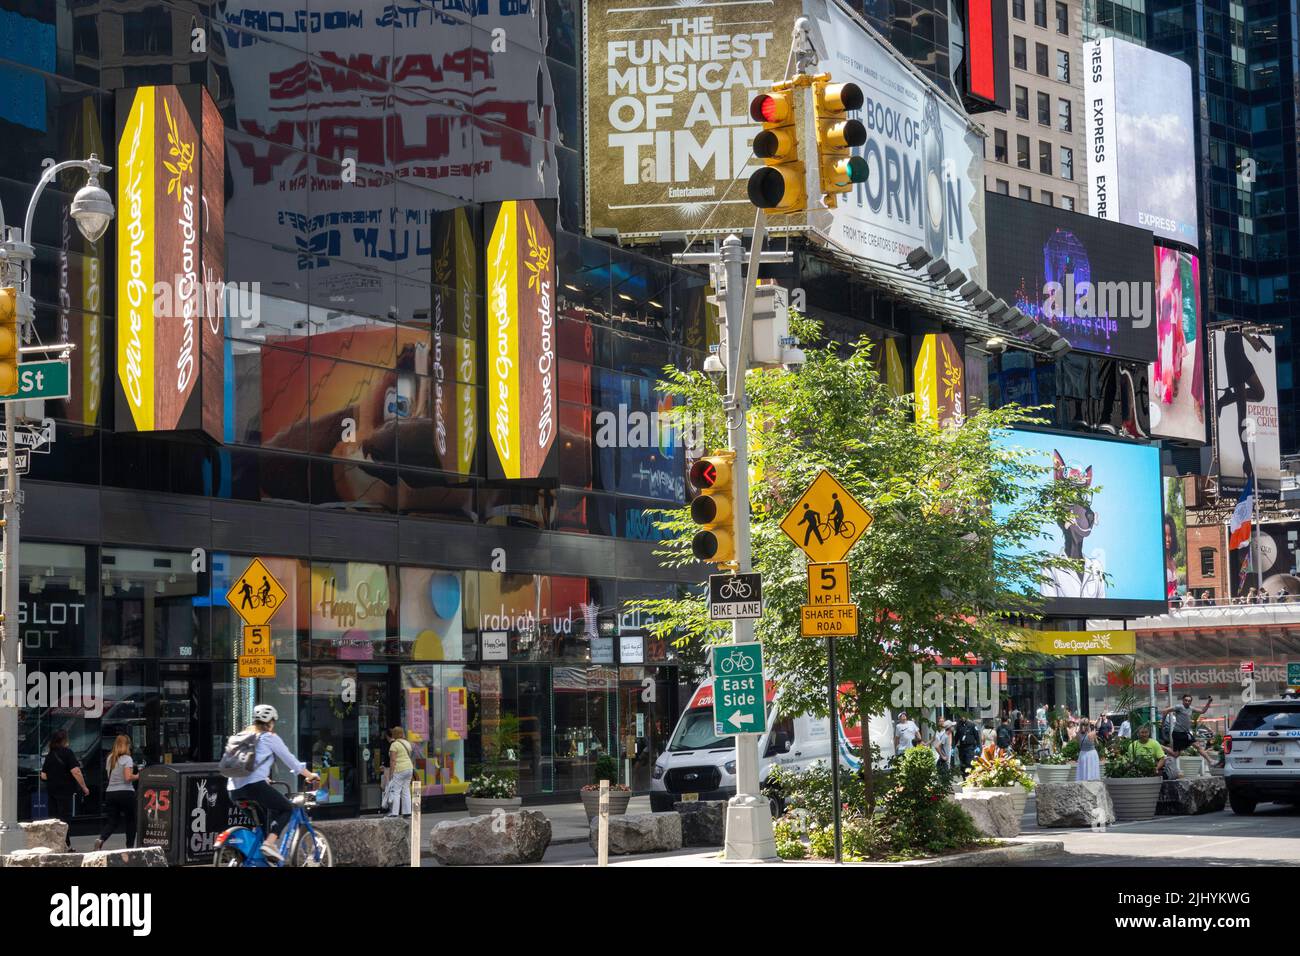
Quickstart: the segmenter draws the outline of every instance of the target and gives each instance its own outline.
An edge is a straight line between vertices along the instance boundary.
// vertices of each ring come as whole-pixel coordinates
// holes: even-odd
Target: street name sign
[[[874,518],[826,470],[822,470],[796,502],[781,524],[781,529],[808,557],[810,561],[820,563],[840,562],[868,527]]]
[[[761,644],[751,642],[737,645],[717,645],[713,647],[714,702],[715,732],[719,735],[741,733],[762,733],[765,729],[765,688]]]
[[[19,379],[19,387],[16,392],[0,395],[0,402],[69,398],[70,392],[69,362],[65,360],[49,360],[20,363],[18,367]]]
[[[714,620],[741,619],[756,619],[762,616],[762,576],[758,573],[709,575],[709,606],[710,618]]]
[[[245,572],[232,585],[226,596],[227,603],[246,625],[267,625],[278,607],[282,606],[287,596],[287,592],[274,577],[260,558],[253,558]]]
[[[805,637],[852,637],[858,635],[858,607],[852,604],[840,605],[806,605],[801,608],[801,635]]]
[[[808,580],[808,605],[850,605],[849,566],[846,562],[833,562],[831,563],[811,563],[807,566]]]

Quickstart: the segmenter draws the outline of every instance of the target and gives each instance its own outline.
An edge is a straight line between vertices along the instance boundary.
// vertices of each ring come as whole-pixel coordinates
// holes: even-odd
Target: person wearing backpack
[[[262,854],[275,862],[283,862],[283,857],[278,848],[279,835],[293,813],[293,805],[286,796],[270,784],[271,773],[277,759],[289,770],[304,777],[311,784],[319,783],[320,777],[294,755],[274,731],[279,712],[270,704],[259,704],[253,708],[253,722],[240,733],[231,736],[219,764],[220,771],[229,778],[227,788],[231,800],[254,802],[263,807],[268,817],[266,835],[262,848]]]
[[[973,762],[980,749],[980,730],[976,723],[964,715],[957,731],[958,752],[962,773],[968,773]]]
[[[90,792],[83,775],[78,759],[68,745],[68,733],[62,729],[53,733],[49,741],[49,748],[40,772],[40,779],[46,783],[49,800],[49,816],[70,824],[73,818],[74,806],[73,799],[74,787],[79,788],[84,798],[88,797]],[[70,833],[65,833],[66,850],[71,851]]]
[[[414,746],[405,736],[404,727],[396,726],[390,730],[391,743],[389,749],[389,760],[391,771],[388,801],[390,816],[410,817],[412,812],[411,799],[411,784],[414,768]]]

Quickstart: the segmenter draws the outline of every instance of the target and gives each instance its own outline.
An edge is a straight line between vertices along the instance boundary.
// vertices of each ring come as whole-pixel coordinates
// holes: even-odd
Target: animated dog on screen
[[[1091,556],[1085,556],[1083,548],[1084,541],[1097,525],[1097,515],[1089,505],[1071,505],[1070,516],[1060,527],[1064,541],[1062,556],[1082,563],[1080,568],[1050,568],[1045,570],[1041,590],[1044,597],[1071,598],[1104,598],[1106,594],[1104,571],[1104,552],[1096,548]],[[1084,488],[1091,488],[1094,470],[1089,465],[1086,470],[1067,463],[1059,451],[1053,451],[1054,481],[1071,483]]]

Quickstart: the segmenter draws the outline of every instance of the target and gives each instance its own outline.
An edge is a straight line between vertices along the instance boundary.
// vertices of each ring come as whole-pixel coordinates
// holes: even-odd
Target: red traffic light
[[[774,123],[780,123],[786,121],[790,116],[790,103],[788,97],[764,93],[756,95],[751,102],[750,109],[750,117],[757,122]]]
[[[714,487],[718,480],[717,468],[714,462],[707,458],[701,458],[694,462],[691,467],[689,477],[691,484],[697,488],[706,489]]]

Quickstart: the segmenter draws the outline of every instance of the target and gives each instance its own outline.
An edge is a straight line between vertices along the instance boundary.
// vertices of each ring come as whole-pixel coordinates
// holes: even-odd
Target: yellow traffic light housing
[[[19,338],[17,300],[17,290],[13,287],[0,288],[0,395],[7,395],[17,393],[19,386],[18,372],[19,354]]]
[[[732,565],[736,562],[735,531],[736,507],[735,497],[734,452],[722,451],[696,460],[691,466],[689,478],[691,484],[699,493],[690,506],[692,522],[701,527],[692,538],[692,553],[697,560],[713,563],[720,566]]]
[[[758,94],[750,103],[750,116],[764,127],[754,138],[752,153],[766,164],[750,175],[746,191],[752,204],[771,214],[782,215],[800,212],[806,210],[805,169],[800,153],[795,104],[796,90],[778,82],[770,92]]]
[[[819,76],[812,82],[818,146],[819,179],[824,203],[829,209],[837,206],[837,195],[850,192],[856,184],[864,182],[868,179],[868,167],[865,158],[852,155],[851,148],[864,145],[867,138],[865,127],[861,121],[848,118],[847,113],[862,108],[865,98],[860,87],[853,83],[829,83],[829,76]]]

